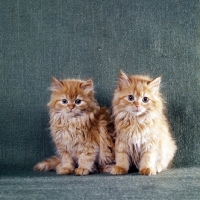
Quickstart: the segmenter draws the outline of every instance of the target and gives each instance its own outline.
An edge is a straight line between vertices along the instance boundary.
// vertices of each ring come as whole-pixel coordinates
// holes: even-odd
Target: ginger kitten
[[[100,108],[94,97],[93,83],[91,79],[85,81],[76,79],[58,80],[52,77],[52,84],[51,89],[52,93],[50,101],[48,104],[50,116],[50,127],[51,135],[57,149],[58,155],[37,163],[33,168],[37,171],[43,171],[56,170],[57,174],[70,174],[74,172],[77,175],[86,175],[97,170],[105,165],[110,164],[114,162],[114,153],[113,151],[114,145],[112,140],[109,126],[111,121],[108,110],[104,107]]]
[[[154,175],[158,172],[160,172],[168,167],[174,156],[177,148],[174,140],[171,134],[167,119],[164,114],[164,105],[162,97],[159,91],[161,77],[158,77],[153,80],[146,76],[128,76],[121,71],[119,75],[118,86],[114,93],[113,106],[113,111],[116,134],[115,151],[116,161],[116,165],[111,168],[111,174],[126,174],[133,163],[139,170],[139,173],[143,175]]]

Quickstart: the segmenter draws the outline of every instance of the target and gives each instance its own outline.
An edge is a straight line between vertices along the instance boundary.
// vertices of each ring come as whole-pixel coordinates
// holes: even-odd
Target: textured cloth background
[[[0,60],[0,165],[32,166],[38,161],[54,153],[49,133],[48,126],[49,115],[46,106],[50,96],[48,89],[51,83],[51,77],[54,76],[59,79],[66,78],[93,78],[96,92],[96,97],[100,104],[110,107],[113,93],[116,86],[118,74],[121,69],[130,74],[147,74],[153,77],[162,75],[162,91],[166,98],[169,118],[173,133],[178,145],[178,151],[175,158],[175,165],[179,167],[196,166],[200,165],[200,78],[199,9],[199,0],[156,0],[152,1],[146,0],[55,0],[0,0],[1,28],[0,45],[1,51]]]
[[[73,175],[63,176],[59,176],[52,172],[39,173],[33,172],[28,174],[24,173],[16,176],[4,176],[0,181],[0,198],[4,200],[12,199],[37,200],[45,200],[43,199],[52,200],[76,200],[80,199],[93,200],[125,200],[129,199],[154,200],[199,200],[200,193],[199,189],[200,183],[200,174],[198,168],[182,168],[180,169],[175,169],[164,172],[154,176],[139,176],[135,174],[131,174],[120,176],[116,176],[101,174],[95,174],[87,176],[78,177]]]

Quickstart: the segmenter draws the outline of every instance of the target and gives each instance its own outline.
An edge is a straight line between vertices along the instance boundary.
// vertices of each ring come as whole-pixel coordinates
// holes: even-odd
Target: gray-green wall
[[[111,106],[112,95],[117,83],[118,74],[121,69],[130,74],[147,74],[153,77],[162,75],[162,89],[167,101],[168,114],[173,133],[178,145],[178,150],[175,160],[176,167],[200,165],[200,61],[199,26],[200,28],[199,1],[194,0],[87,0],[1,0],[0,5],[1,26],[0,37],[0,148],[0,163],[4,165],[15,165],[24,166],[32,165],[41,159],[54,153],[48,129],[48,111],[46,107],[50,94],[48,90],[52,75],[59,79],[66,78],[80,78],[85,79],[93,77],[97,99],[101,105]]]

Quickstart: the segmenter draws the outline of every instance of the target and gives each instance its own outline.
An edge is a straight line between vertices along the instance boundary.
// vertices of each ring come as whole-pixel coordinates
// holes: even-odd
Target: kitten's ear
[[[82,83],[81,82],[81,87],[84,91],[89,92],[93,91],[93,83],[92,79],[89,79],[87,80]]]
[[[119,75],[118,82],[118,86],[120,90],[122,90],[124,86],[129,86],[130,84],[130,80],[126,74],[122,71],[121,70]]]
[[[52,78],[52,84],[50,89],[53,91],[62,89],[63,85],[62,82],[53,77]]]
[[[154,93],[157,93],[159,91],[161,79],[161,76],[158,77],[148,82],[149,87],[151,88]]]

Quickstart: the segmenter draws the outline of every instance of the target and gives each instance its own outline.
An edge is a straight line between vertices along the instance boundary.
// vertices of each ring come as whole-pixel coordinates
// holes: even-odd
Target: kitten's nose
[[[71,112],[74,107],[74,105],[68,105],[68,107],[70,110]]]
[[[139,108],[139,105],[135,105],[137,112]]]

